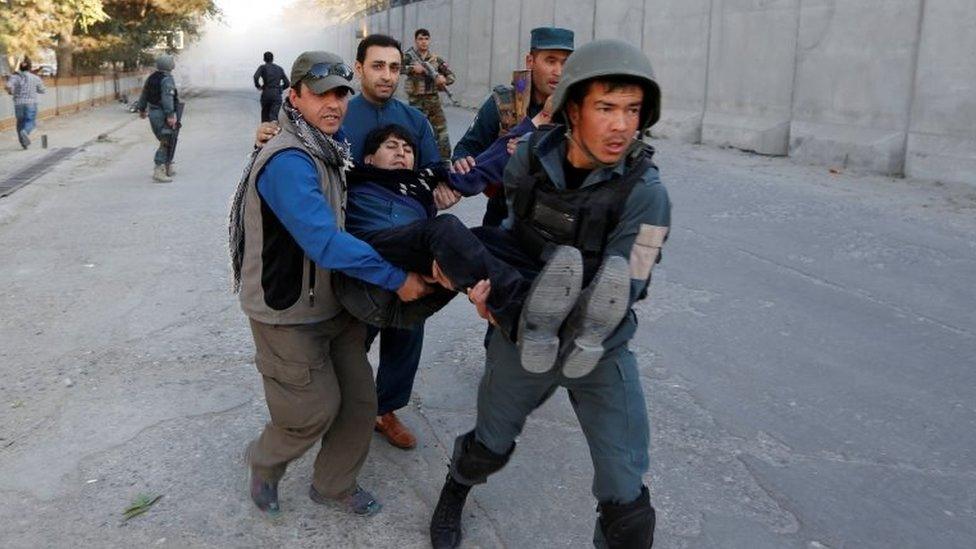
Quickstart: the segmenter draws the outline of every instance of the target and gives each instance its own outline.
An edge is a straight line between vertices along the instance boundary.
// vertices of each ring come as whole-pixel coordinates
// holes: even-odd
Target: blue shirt
[[[257,180],[257,189],[262,199],[271,209],[309,258],[322,268],[339,271],[395,292],[405,281],[406,273],[385,260],[368,244],[341,230],[331,208],[321,190],[317,171],[310,157],[305,152],[295,149],[288,149],[275,154],[265,165]]]
[[[398,124],[409,130],[417,145],[415,152],[415,167],[422,168],[433,167],[442,162],[433,130],[428,120],[419,110],[404,103],[396,98],[392,98],[382,105],[375,105],[366,100],[363,95],[359,94],[349,101],[347,112],[342,127],[350,144],[353,160],[362,166],[366,134],[376,128],[391,124]]]

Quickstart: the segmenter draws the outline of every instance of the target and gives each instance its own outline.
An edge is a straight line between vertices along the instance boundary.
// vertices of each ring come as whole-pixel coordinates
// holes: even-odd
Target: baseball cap
[[[333,53],[322,51],[305,51],[294,62],[291,69],[291,82],[296,83],[303,81],[314,94],[319,95],[338,87],[346,87],[350,93],[354,93],[351,83],[354,74],[351,68],[345,64],[341,57]]]

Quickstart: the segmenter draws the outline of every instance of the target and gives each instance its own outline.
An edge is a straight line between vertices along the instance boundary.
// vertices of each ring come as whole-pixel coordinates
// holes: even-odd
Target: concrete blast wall
[[[453,96],[470,107],[481,103],[494,85],[508,82],[512,70],[523,66],[531,27],[553,24],[575,30],[577,46],[597,38],[620,38],[641,46],[654,64],[664,96],[662,118],[654,130],[658,136],[743,149],[769,155],[788,155],[804,162],[855,168],[879,173],[976,184],[976,32],[976,0],[427,0],[390,9],[329,30],[337,50],[353,59],[356,30],[391,33],[409,46],[418,27],[431,29],[433,49],[448,59],[457,76]]]

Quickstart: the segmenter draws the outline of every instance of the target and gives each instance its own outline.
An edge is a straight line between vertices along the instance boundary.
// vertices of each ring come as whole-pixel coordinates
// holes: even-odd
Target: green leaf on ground
[[[149,510],[150,507],[163,497],[162,494],[158,495],[144,494],[139,494],[128,508],[123,511],[123,523],[134,517],[142,514]]]

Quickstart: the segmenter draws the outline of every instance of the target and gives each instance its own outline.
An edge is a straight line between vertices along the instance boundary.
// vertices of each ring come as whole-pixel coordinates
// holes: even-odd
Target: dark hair
[[[19,66],[20,70],[25,71],[30,71],[32,67],[32,63],[30,59],[25,57],[21,62]]]
[[[399,41],[390,36],[382,34],[372,34],[365,37],[358,45],[356,59],[360,63],[364,63],[366,56],[367,49],[372,46],[387,47],[391,47],[395,48],[402,54],[402,50]]]
[[[589,79],[573,84],[569,89],[567,93],[566,104],[572,103],[581,107],[585,98],[596,83],[603,84],[606,88],[606,92],[611,92],[623,88],[634,86],[641,88],[644,93],[644,98],[641,110],[641,120],[645,120],[648,114],[645,110],[649,108],[649,99],[648,95],[651,91],[648,86],[646,80],[637,77],[626,75],[609,75],[607,76],[600,76]]]
[[[263,53],[263,58],[265,62],[272,62],[274,57],[272,52],[268,51],[267,51]]]
[[[416,146],[413,138],[408,129],[398,124],[391,124],[374,129],[369,132],[365,138],[365,143],[363,151],[363,156],[374,154],[379,148],[382,143],[392,136],[403,140],[416,152]]]
[[[430,37],[431,35],[430,31],[424,28],[420,28],[415,31],[414,37],[415,39],[421,35],[425,36]]]

